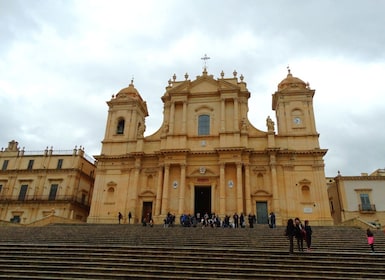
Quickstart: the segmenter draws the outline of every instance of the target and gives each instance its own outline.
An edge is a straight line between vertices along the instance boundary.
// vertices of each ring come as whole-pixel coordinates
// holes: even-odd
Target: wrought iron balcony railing
[[[375,204],[359,204],[359,211],[365,213],[372,212],[376,212],[376,209]]]
[[[18,195],[6,196],[2,195],[1,197],[0,195],[0,203],[8,202],[23,203],[21,202],[27,203],[40,202],[38,203],[47,202],[67,202],[76,203],[85,206],[89,206],[89,205],[88,201],[81,197],[71,196],[63,196],[33,195],[28,195],[22,196]]]

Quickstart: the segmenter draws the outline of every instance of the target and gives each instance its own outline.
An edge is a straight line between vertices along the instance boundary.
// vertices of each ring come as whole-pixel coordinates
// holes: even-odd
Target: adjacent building
[[[332,225],[324,169],[324,156],[328,150],[320,148],[313,106],[314,90],[307,84],[289,72],[272,95],[272,108],[275,112],[276,123],[267,115],[265,128],[255,128],[248,118],[250,94],[243,76],[235,72],[227,79],[222,71],[218,79],[208,74],[206,67],[201,74],[192,80],[187,73],[181,81],[174,74],[161,98],[163,105],[163,121],[161,127],[154,134],[144,137],[146,118],[149,114],[147,105],[132,82],[108,101],[108,114],[101,154],[95,157],[98,162],[90,212],[87,222],[92,223],[116,223],[119,212],[123,213],[126,220],[130,212],[135,222],[151,219],[160,224],[169,212],[178,217],[183,214],[199,215],[214,213],[222,217],[239,213],[255,215],[258,223],[267,223],[268,213],[275,212],[278,224],[285,224],[288,218],[298,217],[309,220],[314,225]],[[258,110],[258,104],[251,104],[252,110]],[[43,182],[51,182],[46,177]],[[72,194],[79,195],[79,190]]]
[[[385,169],[378,169],[371,174],[363,173],[357,176],[344,176],[339,172],[337,176],[333,178],[327,178],[329,200],[332,217],[335,224],[343,224],[358,218],[368,223],[378,225],[385,225]]]
[[[52,216],[59,217],[68,220],[85,222],[89,213],[94,181],[95,166],[92,158],[87,156],[82,148],[65,151],[56,151],[48,147],[43,151],[33,151],[29,152],[19,148],[17,142],[13,140],[9,143],[7,148],[1,150],[0,155],[0,220],[5,221],[24,224],[33,224],[47,217]]]

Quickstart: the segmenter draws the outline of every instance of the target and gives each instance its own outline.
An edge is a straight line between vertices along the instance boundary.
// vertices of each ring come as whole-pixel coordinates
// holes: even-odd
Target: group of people
[[[307,251],[311,251],[312,235],[312,229],[310,225],[308,220],[305,220],[304,226],[301,221],[298,217],[294,219],[288,219],[287,226],[286,225],[285,235],[289,240],[289,253],[293,255],[294,247],[294,237],[297,241],[298,251],[303,252],[304,250],[304,239],[307,247]],[[374,235],[372,231],[368,228],[366,232],[367,241],[371,249],[371,252],[374,253]]]
[[[214,213],[209,214],[208,212],[203,215],[197,213],[196,215],[186,214],[182,214],[180,217],[180,224],[185,227],[195,227],[199,226],[204,227],[212,227],[235,228],[245,228],[247,221],[250,228],[253,228],[256,221],[256,216],[252,214],[245,216],[242,212],[241,214],[235,213],[231,216],[232,215],[227,215],[222,219]],[[165,222],[166,222],[166,217]]]
[[[307,247],[307,251],[311,251],[312,229],[310,225],[308,220],[306,220],[304,226],[301,221],[297,216],[297,218],[288,220],[285,232],[285,237],[286,235],[289,240],[289,253],[292,254],[294,250],[294,237],[297,241],[298,251],[303,252],[304,250],[304,240],[305,240]]]

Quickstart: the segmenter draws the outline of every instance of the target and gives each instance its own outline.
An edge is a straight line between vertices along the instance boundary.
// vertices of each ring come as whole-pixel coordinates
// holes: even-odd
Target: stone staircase
[[[179,226],[164,228],[162,226],[144,227],[137,225],[70,225],[59,224],[42,227],[0,227],[0,278],[15,279],[199,279],[385,279],[385,234],[380,231],[375,232],[376,253],[372,255],[366,242],[365,230],[349,227],[313,227],[313,250],[309,252],[297,252],[293,255],[288,255],[288,241],[283,235],[284,227],[271,229],[264,225],[258,225],[254,228],[235,229],[221,228],[186,228]]]

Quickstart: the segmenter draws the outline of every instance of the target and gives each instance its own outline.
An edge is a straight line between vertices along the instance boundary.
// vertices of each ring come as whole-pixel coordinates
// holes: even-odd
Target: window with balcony
[[[374,204],[371,204],[370,198],[368,193],[360,193],[360,198],[361,204],[359,206],[359,210],[362,212],[371,212],[376,211],[375,206]]]

